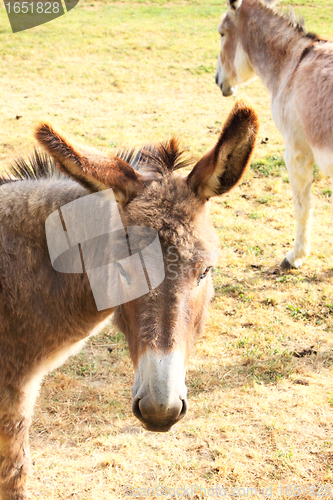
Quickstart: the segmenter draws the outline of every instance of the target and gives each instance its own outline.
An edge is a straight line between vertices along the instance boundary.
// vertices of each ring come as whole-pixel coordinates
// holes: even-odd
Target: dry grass
[[[271,118],[268,95],[258,80],[240,89],[239,95],[250,97],[261,118],[261,130],[253,165],[238,189],[212,203],[212,217],[221,240],[221,256],[214,273],[216,293],[204,338],[199,341],[192,356],[187,380],[190,406],[188,416],[167,434],[146,433],[131,414],[132,369],[124,339],[110,327],[86,344],[84,351],[45,379],[37,405],[31,435],[33,464],[30,485],[32,498],[108,500],[127,498],[124,487],[225,486],[230,499],[233,487],[258,488],[258,498],[291,498],[280,494],[279,486],[302,485],[299,499],[312,499],[310,485],[331,484],[333,472],[332,409],[333,342],[331,333],[333,322],[333,265],[331,255],[332,228],[329,180],[317,173],[313,186],[316,199],[312,254],[301,270],[284,273],[277,267],[294,240],[295,223],[289,186],[281,158],[284,144]],[[83,143],[99,146],[133,145],[166,138],[172,133],[179,133],[193,154],[199,155],[212,145],[234,99],[223,99],[214,83],[215,62],[218,51],[218,37],[215,31],[222,8],[219,1],[84,3],[56,22],[16,35],[10,34],[3,7],[0,18],[2,69],[0,77],[2,92],[0,161],[4,167],[15,153],[31,147],[30,131],[38,119],[47,119]],[[296,11],[304,14],[310,29],[329,35],[331,19],[327,0],[317,7],[305,0]],[[186,498],[206,498],[193,491]]]

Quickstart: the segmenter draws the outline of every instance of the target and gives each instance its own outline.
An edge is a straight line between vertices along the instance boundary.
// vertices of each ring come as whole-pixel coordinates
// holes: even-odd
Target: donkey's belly
[[[330,150],[326,148],[321,149],[312,147],[312,149],[315,160],[318,165],[325,175],[328,175],[333,176],[333,148]]]

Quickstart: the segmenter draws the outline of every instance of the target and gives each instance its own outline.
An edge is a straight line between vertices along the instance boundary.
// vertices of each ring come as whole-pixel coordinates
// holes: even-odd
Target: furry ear
[[[187,178],[187,183],[194,193],[203,201],[207,201],[210,197],[220,195],[229,191],[239,182],[245,171],[253,151],[259,126],[258,118],[254,110],[241,101],[237,101],[229,115],[225,123],[217,143],[212,149],[201,158]]]
[[[35,130],[35,136],[37,140],[43,147],[56,161],[57,168],[62,172],[78,182],[91,192],[95,192],[111,188],[114,190],[114,194],[117,201],[124,205],[134,197],[139,190],[143,189],[144,183],[139,174],[127,163],[121,159],[115,156],[110,156],[107,154],[91,148],[76,148],[60,134],[49,124],[45,123],[40,123]]]
[[[241,4],[242,4],[242,0],[227,0],[227,7],[231,9],[233,11],[235,11],[240,8]]]

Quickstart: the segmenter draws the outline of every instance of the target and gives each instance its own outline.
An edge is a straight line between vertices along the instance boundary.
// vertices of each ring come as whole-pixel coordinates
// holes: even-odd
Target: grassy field
[[[253,163],[238,189],[212,203],[212,217],[221,242],[221,255],[214,274],[216,292],[204,337],[198,342],[192,355],[187,380],[190,407],[188,416],[167,434],[155,434],[144,431],[131,413],[132,369],[125,340],[111,325],[89,342],[81,353],[45,379],[36,408],[31,434],[32,472],[30,483],[31,498],[95,500],[134,498],[125,494],[138,487],[142,499],[148,487],[192,487],[185,499],[218,498],[202,488],[224,486],[229,494],[220,498],[254,498],[246,488],[258,488],[258,498],[313,498],[311,486],[333,484],[333,342],[332,333],[333,319],[331,183],[316,170],[313,188],[316,199],[312,253],[302,269],[284,273],[278,266],[293,242],[295,224],[290,188],[282,159],[283,141],[272,120],[268,94],[258,80],[240,88],[237,96],[248,97],[258,112],[262,124]],[[0,168],[5,168],[16,154],[23,154],[32,147],[32,129],[39,120],[49,120],[77,141],[89,145],[108,148],[137,145],[179,134],[189,153],[198,156],[211,147],[235,98],[223,99],[213,80],[220,41],[216,29],[225,3],[216,0],[128,1],[82,2],[68,14],[48,24],[13,35],[2,3],[0,10],[1,104],[0,121]],[[332,1],[327,0],[314,4],[309,0],[289,1],[305,19],[307,28],[328,37],[332,36]],[[316,492],[330,499],[328,486]],[[148,498],[172,498],[172,489],[168,495]]]

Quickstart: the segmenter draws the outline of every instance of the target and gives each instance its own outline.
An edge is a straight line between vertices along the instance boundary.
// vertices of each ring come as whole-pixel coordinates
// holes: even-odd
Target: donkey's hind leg
[[[286,257],[281,265],[284,268],[297,268],[301,267],[310,250],[310,234],[313,211],[313,207],[311,186],[313,178],[313,155],[310,149],[306,147],[306,151],[297,150],[290,148],[286,145],[284,157],[288,172],[290,185],[292,190],[296,219],[296,235],[293,249],[287,253]]]
[[[315,160],[318,165],[324,174],[331,177],[332,187],[332,191],[333,189],[333,152],[332,150],[318,149],[314,147],[312,148]],[[332,203],[332,207],[331,214],[333,218],[333,201]]]
[[[9,397],[10,391],[16,393],[13,399],[0,397],[2,404],[0,407],[0,500],[27,500],[26,487],[26,482],[29,465],[29,452],[28,435],[30,423],[30,412],[26,405],[22,404],[22,398],[18,391],[11,391],[7,389],[6,392]],[[5,392],[4,388],[0,389],[0,396],[3,396]],[[14,402],[15,396],[21,401]],[[3,405],[5,399],[7,399],[7,406]]]

